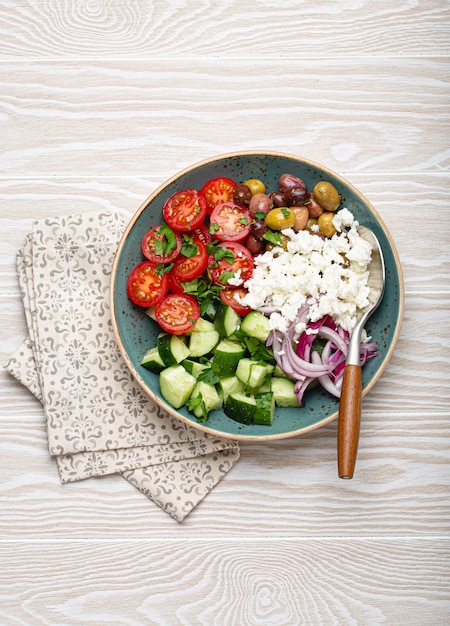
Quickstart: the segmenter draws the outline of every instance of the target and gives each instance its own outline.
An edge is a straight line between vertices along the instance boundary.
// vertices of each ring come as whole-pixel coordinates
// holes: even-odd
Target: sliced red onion
[[[291,323],[284,334],[278,330],[272,330],[267,341],[267,345],[272,347],[274,354],[275,360],[284,373],[295,382],[295,391],[300,405],[304,394],[311,382],[316,380],[332,395],[339,398],[340,394],[350,339],[350,333],[337,325],[330,315],[326,315],[321,319],[314,322],[308,322],[308,307],[304,306],[299,310],[295,320]],[[378,342],[366,342],[361,344],[360,353],[361,367],[371,358],[378,355]],[[317,335],[327,340],[320,356],[317,351],[310,351]],[[307,329],[300,335],[294,349],[296,337],[296,326],[299,322],[307,324]]]
[[[347,353],[348,349],[348,344],[341,337],[338,332],[326,326],[322,326],[318,332],[319,336],[320,336],[333,342],[337,348],[339,348],[343,353]]]
[[[340,398],[340,391],[332,381],[328,375],[322,375],[317,378],[319,382],[324,389],[334,396]],[[319,354],[314,350],[311,354],[311,358],[313,363],[317,363],[321,362],[321,358]]]

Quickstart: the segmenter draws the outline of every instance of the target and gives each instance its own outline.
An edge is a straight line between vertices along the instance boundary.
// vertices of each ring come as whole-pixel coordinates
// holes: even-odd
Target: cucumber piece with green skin
[[[215,327],[214,323],[203,318],[199,318],[195,324],[192,329],[189,330],[186,334],[186,335],[190,335],[195,332],[207,332],[216,330]]]
[[[236,376],[247,386],[253,388],[257,388],[263,385],[268,375],[270,375],[274,368],[269,364],[262,364],[249,358],[242,358],[239,363],[236,369]]]
[[[166,366],[170,366],[178,364],[183,360],[187,358],[189,354],[189,350],[182,336],[174,335],[166,333],[162,333],[158,336],[157,343],[157,347],[162,360]]]
[[[218,384],[223,393],[223,398],[225,402],[229,395],[234,393],[243,392],[244,388],[244,384],[235,376],[231,376],[229,377],[221,378]]]
[[[202,332],[196,332],[191,334],[189,344],[189,353],[191,357],[198,357],[203,356],[212,352],[218,343],[220,339],[219,333],[215,330]]]
[[[198,418],[206,418],[210,411],[218,409],[222,407],[222,399],[214,385],[199,380],[195,385],[188,403],[199,398],[202,404],[194,407],[192,409],[193,414]]]
[[[271,383],[276,405],[280,407],[299,407],[297,395],[294,390],[294,382],[287,378],[277,377],[272,377]]]
[[[141,362],[141,365],[150,371],[156,373],[160,373],[166,366],[160,355],[157,346],[148,350],[145,354]]]
[[[182,365],[175,365],[165,369],[160,373],[159,380],[161,395],[171,406],[177,409],[182,407],[188,401],[197,382],[197,380],[190,374],[186,370]]]
[[[253,389],[254,388],[246,388],[247,392],[252,394],[256,396],[259,393],[264,393],[271,392],[272,390],[271,382],[271,378],[269,378],[265,380],[265,381],[261,386]]]
[[[275,398],[273,392],[266,392],[264,393],[257,393],[255,397],[256,403],[256,407],[255,412],[253,418],[253,423],[259,425],[265,425],[270,426],[273,421],[275,413]]]
[[[241,323],[241,317],[228,305],[219,302],[214,322],[216,330],[218,331],[221,337],[229,337],[238,329]]]
[[[244,332],[248,336],[256,338],[265,344],[269,336],[270,332],[269,319],[261,313],[257,311],[250,311],[241,322],[240,330]]]
[[[217,346],[214,352],[214,363],[219,369],[221,377],[226,377],[234,375],[239,362],[244,357],[246,350],[239,342],[228,340],[230,339],[223,339]]]
[[[203,364],[193,360],[189,359],[184,359],[181,363],[189,373],[197,379],[202,371],[209,368],[209,365]]]
[[[250,396],[243,393],[238,392],[229,395],[224,405],[224,411],[227,416],[236,421],[245,424],[252,424],[254,415],[256,410],[256,400],[254,396]]]

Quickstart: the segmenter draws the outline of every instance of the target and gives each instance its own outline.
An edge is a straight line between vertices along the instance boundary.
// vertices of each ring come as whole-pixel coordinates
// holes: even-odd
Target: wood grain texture
[[[230,61],[218,59],[137,61],[131,65],[126,62],[90,62],[82,67],[76,62],[4,62],[0,77],[0,114],[4,122],[4,149],[0,155],[0,175],[13,176],[18,172],[38,175],[54,173],[72,175],[76,163],[76,172],[90,178],[97,175],[155,174],[168,163],[174,172],[199,160],[228,151],[251,149],[270,149],[302,155],[340,172],[382,171],[386,172],[441,171],[449,166],[450,152],[443,138],[449,131],[448,99],[450,92],[449,68],[446,58],[382,59],[330,59],[257,61],[244,58],[230,66]]]
[[[100,0],[85,2],[50,0],[44,3],[36,3],[29,0],[3,0],[1,10],[1,40],[0,53],[4,56],[27,57],[140,58],[159,56],[202,58],[220,56],[228,58],[257,57],[281,58],[318,56],[391,55],[444,54],[448,51],[449,3],[438,0],[415,1],[403,0],[393,3],[388,0],[378,0],[376,4],[368,0],[349,0],[335,3],[286,0],[282,3],[271,0],[228,0],[218,3],[202,0],[194,4],[175,0],[156,2],[149,0]]]
[[[397,624],[445,626],[450,618],[450,607],[447,580],[449,552],[448,540],[348,540],[337,543],[334,539],[311,542],[298,540],[249,542],[239,539],[230,542],[219,538],[215,541],[185,541],[65,542],[63,558],[59,541],[46,544],[31,543],[28,548],[17,542],[2,545],[3,559],[10,564],[0,577],[1,616],[7,620],[14,614],[14,623],[55,625],[68,624],[94,624],[146,626],[186,625],[227,626],[241,624],[282,626],[323,624],[349,626],[364,624]]]
[[[240,462],[180,525],[119,476],[92,479],[62,486],[48,450],[44,416],[40,403],[1,368],[0,374],[0,623],[9,625],[115,624],[171,626],[276,626],[300,624],[316,626],[446,626],[450,621],[449,567],[450,563],[450,358],[450,230],[449,191],[450,3],[439,0],[349,0],[345,2],[201,0],[196,3],[107,0],[63,1],[4,0],[0,5],[0,208],[0,356],[3,362],[24,339],[26,328],[15,269],[15,256],[34,218],[100,209],[132,214],[158,185],[181,169],[210,156],[236,150],[268,149],[293,153],[322,163],[344,176],[371,201],[390,231],[402,261],[405,283],[405,316],[396,350],[381,379],[363,400],[360,441],[354,480],[344,482],[337,477],[336,421],[296,439],[242,445]]]

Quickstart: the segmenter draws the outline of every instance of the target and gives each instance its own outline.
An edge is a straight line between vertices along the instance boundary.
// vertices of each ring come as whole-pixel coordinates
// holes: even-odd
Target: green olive
[[[265,222],[268,227],[272,230],[281,230],[293,227],[295,223],[296,217],[295,213],[291,209],[284,207],[278,207],[269,211],[265,218]]]
[[[334,186],[330,183],[325,181],[319,181],[315,186],[313,190],[314,197],[318,203],[324,210],[329,211],[336,211],[339,206],[341,202],[341,198],[338,192]]]
[[[334,212],[324,212],[319,216],[318,220],[319,230],[325,237],[330,238],[337,232],[335,227],[332,221],[334,216]]]
[[[314,231],[313,227],[318,226],[318,219],[316,218],[310,217],[307,222],[306,226],[306,230],[311,231],[309,232],[314,232]]]
[[[287,250],[287,245],[290,240],[287,236],[282,233],[280,233],[281,247],[285,250]],[[266,250],[272,250],[275,248],[280,247],[280,246],[274,243],[268,242],[266,244]]]
[[[266,189],[265,185],[261,180],[257,179],[249,179],[243,182],[243,184],[247,186],[251,191],[252,195],[254,195],[258,193],[265,193]]]

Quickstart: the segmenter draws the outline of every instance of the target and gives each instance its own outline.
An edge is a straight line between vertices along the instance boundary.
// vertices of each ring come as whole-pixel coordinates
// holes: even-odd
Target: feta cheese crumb
[[[305,305],[309,306],[308,320],[313,322],[328,314],[332,316],[336,323],[347,331],[351,331],[355,324],[358,311],[367,306],[369,293],[367,269],[371,259],[371,246],[359,236],[357,229],[358,223],[348,209],[344,208],[335,214],[333,221],[337,232],[331,239],[323,239],[305,230],[294,232],[291,228],[281,231],[287,239],[286,249],[279,247],[255,257],[255,267],[252,277],[244,283],[249,293],[242,299],[242,303],[253,308],[271,311],[269,318],[270,328],[285,332],[290,324],[295,321],[300,308]],[[301,328],[296,328],[296,334],[304,332],[306,325]],[[231,280],[240,280],[240,275]],[[238,283],[229,281],[231,285]]]

